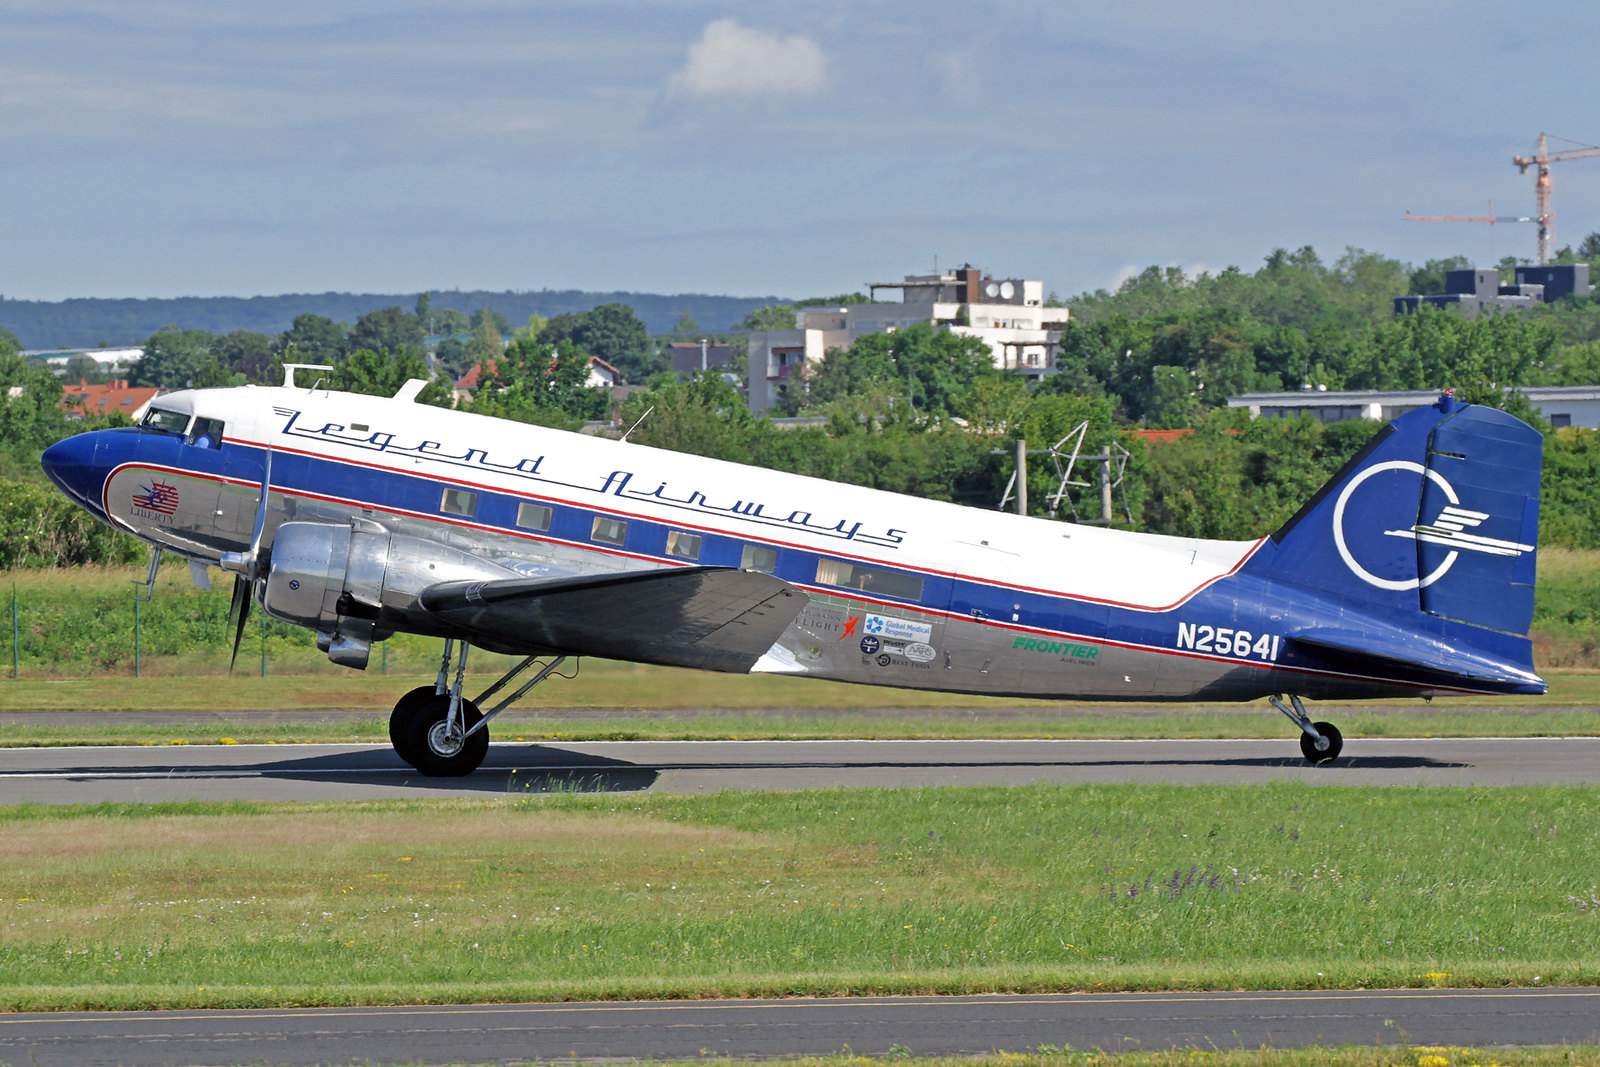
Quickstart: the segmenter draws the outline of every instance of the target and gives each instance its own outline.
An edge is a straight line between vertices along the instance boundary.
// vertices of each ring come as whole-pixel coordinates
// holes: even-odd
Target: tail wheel
[[[389,722],[389,736],[393,747],[398,755],[409,764],[416,766],[416,760],[413,756],[406,735],[406,726],[416,707],[426,700],[437,695],[434,685],[417,687],[401,696],[393,709]]]
[[[449,695],[432,694],[414,704],[407,712],[402,738],[404,747],[397,746],[397,751],[421,773],[428,776],[451,777],[467,775],[480,766],[487,754],[489,740],[487,729],[481,729],[464,737],[452,738],[448,729]],[[461,705],[463,731],[469,731],[483,720],[481,713],[472,701],[462,698]]]
[[[1301,734],[1300,745],[1304,759],[1313,764],[1329,763],[1338,757],[1342,749],[1342,735],[1336,726],[1328,722],[1316,722],[1311,724],[1326,743],[1326,747],[1319,749],[1315,740],[1308,734]]]

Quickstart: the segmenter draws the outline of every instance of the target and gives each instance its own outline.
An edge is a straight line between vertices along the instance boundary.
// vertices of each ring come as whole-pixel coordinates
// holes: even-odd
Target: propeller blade
[[[229,622],[234,634],[230,659],[230,675],[236,662],[249,614],[253,582],[243,575],[237,575],[235,579],[229,613]]]
[[[269,504],[272,452],[270,446],[266,451],[258,506],[254,522],[249,550],[249,558],[252,571],[251,577],[256,577],[260,558],[260,550]]]

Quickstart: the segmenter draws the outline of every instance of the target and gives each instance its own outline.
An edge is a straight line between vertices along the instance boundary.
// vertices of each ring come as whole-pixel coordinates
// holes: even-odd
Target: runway
[[[878,1056],[899,1052],[945,1056],[1049,1048],[1126,1050],[1295,1048],[1311,1045],[1514,1045],[1600,1042],[1600,989],[1504,990],[1311,991],[1294,993],[1190,993],[823,999],[108,1013],[0,1016],[0,1060],[48,1065],[148,1065],[184,1063],[477,1063],[781,1057],[851,1053]]]
[[[357,800],[518,794],[551,790],[700,793],[722,790],[780,790],[831,787],[1130,782],[1236,784],[1289,781],[1313,785],[1496,785],[1600,782],[1600,738],[1474,739],[1355,739],[1333,765],[1306,765],[1292,740],[724,741],[656,741],[493,744],[483,769],[461,779],[428,779],[404,764],[387,745],[250,745],[0,749],[0,804],[31,802],[50,804],[184,800]]]

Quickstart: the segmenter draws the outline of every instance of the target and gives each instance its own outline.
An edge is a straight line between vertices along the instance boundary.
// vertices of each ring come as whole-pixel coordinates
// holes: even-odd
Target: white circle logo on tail
[[[1458,552],[1452,550],[1435,570],[1427,576],[1404,579],[1387,579],[1371,573],[1357,561],[1347,542],[1344,526],[1346,506],[1354,491],[1368,479],[1380,473],[1393,470],[1402,470],[1414,472],[1427,478],[1439,486],[1451,505],[1459,505],[1459,499],[1454,489],[1441,474],[1412,461],[1388,461],[1365,469],[1352,479],[1339,496],[1333,514],[1333,534],[1336,547],[1342,559],[1351,572],[1366,583],[1378,588],[1395,591],[1404,591],[1428,586],[1445,575],[1458,557]],[[1388,535],[1416,538],[1422,527],[1413,527],[1407,530],[1384,531]]]

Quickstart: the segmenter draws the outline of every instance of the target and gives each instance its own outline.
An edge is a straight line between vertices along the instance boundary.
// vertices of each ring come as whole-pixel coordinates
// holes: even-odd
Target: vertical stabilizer
[[[1269,571],[1272,578],[1337,596],[1365,613],[1397,621],[1417,613],[1509,634],[1526,635],[1532,619],[1542,436],[1522,421],[1494,408],[1457,404],[1448,393],[1437,404],[1408,413],[1389,424],[1287,524],[1274,535]]]

